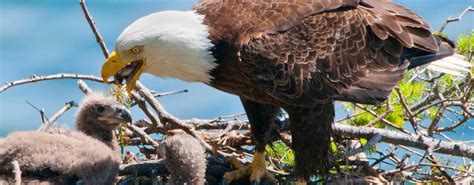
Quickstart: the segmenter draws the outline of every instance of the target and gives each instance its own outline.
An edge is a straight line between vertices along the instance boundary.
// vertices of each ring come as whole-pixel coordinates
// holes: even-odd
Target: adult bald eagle
[[[127,91],[131,90],[139,76],[144,72],[160,77],[170,77],[193,82],[201,82],[213,87],[240,97],[250,122],[252,135],[256,146],[255,158],[249,168],[242,171],[250,173],[251,179],[257,181],[269,173],[265,170],[264,151],[267,136],[279,106],[289,113],[296,165],[295,172],[298,183],[304,183],[315,173],[324,174],[328,169],[328,152],[334,116],[334,100],[340,100],[364,103],[377,103],[385,100],[407,70],[453,54],[453,47],[432,35],[429,25],[420,17],[408,9],[385,0],[202,0],[189,11],[166,11],[156,13],[140,18],[123,31],[116,43],[116,48],[102,67],[102,76],[105,80],[114,75],[120,80],[127,80]],[[225,175],[229,181],[237,178],[236,173],[229,173]]]

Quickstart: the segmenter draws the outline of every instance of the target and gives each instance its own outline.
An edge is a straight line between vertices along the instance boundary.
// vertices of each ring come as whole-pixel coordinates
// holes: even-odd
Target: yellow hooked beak
[[[108,78],[115,75],[121,70],[125,68],[126,67],[130,67],[130,69],[126,69],[127,72],[126,76],[122,76],[126,81],[126,89],[128,93],[130,93],[135,85],[140,76],[143,72],[143,68],[145,60],[144,59],[134,60],[127,60],[129,61],[124,60],[120,57],[116,51],[113,51],[106,60],[106,61],[102,67],[101,73],[104,83],[108,83]],[[126,66],[129,64],[134,64],[130,66]],[[117,74],[119,75],[124,75],[122,74]]]

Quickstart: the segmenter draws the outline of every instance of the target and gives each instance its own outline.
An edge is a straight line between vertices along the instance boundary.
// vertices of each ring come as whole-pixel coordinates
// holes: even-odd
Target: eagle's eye
[[[137,47],[133,47],[130,51],[134,54],[138,54],[142,52],[142,47],[140,46],[135,46]]]
[[[99,104],[96,108],[96,112],[99,113],[103,113],[105,111],[105,107],[100,105]]]

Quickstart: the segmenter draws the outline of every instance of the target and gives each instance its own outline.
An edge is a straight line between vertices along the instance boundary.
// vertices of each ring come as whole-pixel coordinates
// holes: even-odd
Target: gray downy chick
[[[24,131],[14,132],[10,134],[5,138],[0,138],[0,174],[5,174],[7,181],[12,182],[12,166],[10,163],[14,160],[18,161],[25,184],[29,180],[43,184],[67,184],[76,182],[78,179],[82,179],[86,185],[107,184],[113,184],[115,178],[118,173],[118,168],[121,162],[118,146],[114,132],[120,124],[125,124],[131,122],[131,118],[130,114],[126,108],[115,101],[113,97],[106,96],[100,93],[91,93],[84,98],[78,110],[76,117],[76,124],[78,131],[70,131],[66,129],[57,128],[53,128],[43,132],[31,131]],[[0,184],[2,184],[1,177],[0,175]]]
[[[206,160],[205,151],[204,147],[200,143],[200,142],[190,135],[185,133],[179,133],[167,139],[159,145],[159,152],[161,156],[165,158],[165,163],[167,168],[170,173],[170,177],[167,184],[174,185],[180,185],[184,184],[195,185],[201,185],[205,184]]]

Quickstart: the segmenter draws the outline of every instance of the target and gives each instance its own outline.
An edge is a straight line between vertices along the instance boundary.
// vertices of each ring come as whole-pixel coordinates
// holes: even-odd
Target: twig
[[[402,132],[407,134],[409,133],[411,132],[409,132],[403,128],[400,127],[383,118],[380,120],[385,124]],[[379,115],[375,112],[371,110],[370,110],[363,106],[356,103],[355,106],[362,109],[371,114],[374,116],[378,116]]]
[[[187,93],[190,92],[186,89],[184,90],[176,91],[161,93],[153,93],[154,95],[154,97],[160,97],[172,95],[183,93]]]
[[[470,11],[474,11],[474,7],[473,9],[472,6],[470,6],[468,7],[461,12],[462,13],[457,16],[458,17],[453,18],[449,17],[451,18],[446,19],[445,23],[442,26],[438,32],[441,33],[442,33],[448,24],[454,22],[461,21],[462,17],[468,12]]]
[[[25,101],[25,102],[36,110],[40,112],[41,120],[42,118],[42,123],[43,125],[46,124],[46,123],[48,119],[46,115],[45,116],[45,112],[44,109],[40,109],[34,105],[30,102],[29,101]]]
[[[137,92],[132,92],[131,95],[132,99],[134,99],[134,101],[145,114],[151,121],[154,128],[161,127],[163,126],[157,116],[150,111],[147,107],[145,102]]]
[[[398,94],[398,97],[400,102],[406,111],[406,113],[413,128],[416,134],[418,135],[419,133],[417,125],[417,121],[416,123],[414,116],[415,117],[408,105],[404,98],[402,93],[400,89],[397,86],[395,89]]]
[[[50,127],[50,126],[54,124],[55,121],[67,111],[73,107],[78,105],[73,101],[69,101],[55,114],[44,124],[43,124],[41,128],[37,130],[43,131],[46,130]]]
[[[429,136],[433,136],[433,134],[438,125],[439,122],[444,114],[444,113],[446,109],[446,105],[444,104],[442,104],[442,105],[438,110],[436,114],[427,131],[427,132]]]
[[[189,91],[187,90],[182,90],[180,91],[175,91],[162,93],[158,93],[152,92],[153,96],[156,97],[160,97],[172,95],[183,93],[187,93]],[[139,101],[134,101],[131,105],[131,107],[136,106],[138,102]]]
[[[90,15],[88,11],[87,7],[84,1],[85,0],[79,0],[79,2],[80,4],[86,19],[90,26],[96,38],[96,39],[100,46],[104,56],[106,57],[104,58],[108,58],[109,54],[108,54],[109,52],[108,51],[105,43],[97,28],[96,27],[95,21],[93,19]]]
[[[20,185],[22,180],[21,181],[21,177],[22,171],[21,173],[20,167],[18,161],[15,160],[10,163],[13,165],[13,171],[15,179],[15,185]]]
[[[88,80],[103,83],[103,79],[93,75],[68,74],[66,73],[59,73],[61,74],[56,74],[44,76],[35,76],[31,78],[27,79],[23,79],[11,82],[6,82],[4,86],[0,87],[0,92],[2,92],[10,88],[15,86],[27,84],[36,82],[41,81],[53,80],[64,79],[77,79]]]
[[[383,119],[389,114],[392,112],[393,112],[393,108],[391,104],[391,99],[389,95],[389,98],[387,100],[387,104],[386,106],[387,110],[383,113],[381,115],[377,116],[377,118],[373,120],[369,123],[364,126],[368,127],[371,127],[378,122],[379,122]]]
[[[83,80],[78,80],[78,82],[77,82],[80,89],[84,94],[89,94],[93,92]]]
[[[386,130],[382,129],[351,126],[337,123],[333,126],[335,134],[346,137],[359,138],[363,138],[370,139],[375,134],[380,134],[382,137],[381,141],[394,144],[408,146],[418,148],[424,150],[430,147],[437,148],[436,153],[442,153],[457,156],[472,158],[474,158],[474,147],[473,145],[441,141],[437,139],[420,135],[408,134],[400,133]]]
[[[140,135],[140,137],[142,137],[144,141],[152,146],[156,149],[158,148],[159,144],[146,133],[143,130],[136,126],[132,124],[129,124],[128,127],[130,129],[136,133]]]
[[[431,150],[428,150],[428,154],[429,158],[431,158],[430,162],[431,160],[436,166],[441,173],[450,183],[450,184],[454,184],[455,182],[451,176],[446,172],[445,167],[440,165],[438,161],[437,161],[433,155]]]
[[[149,90],[141,84],[142,83],[137,82],[135,88],[145,99],[160,117],[160,120],[164,123],[168,122],[182,129],[200,141],[200,142],[208,151],[212,151],[212,147],[204,141],[204,140],[197,132],[192,126],[186,124],[172,115],[167,112],[162,106],[155,98]]]
[[[352,149],[349,152],[348,150],[347,156],[352,156],[365,151],[369,149],[373,146],[377,144],[382,138],[383,137],[379,134],[377,133],[372,136],[372,137],[366,144],[358,148]]]

